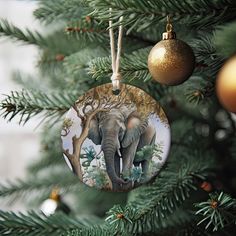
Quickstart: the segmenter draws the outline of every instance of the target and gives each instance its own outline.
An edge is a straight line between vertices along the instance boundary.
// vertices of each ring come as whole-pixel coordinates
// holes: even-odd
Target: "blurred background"
[[[32,119],[25,125],[19,125],[16,118],[12,122],[8,122],[1,117],[0,120],[0,181],[3,182],[7,180],[25,176],[25,169],[28,163],[37,157],[40,150],[39,143],[39,139],[40,127],[37,127],[40,121],[36,119]],[[37,73],[36,62],[38,51],[37,47],[22,44],[14,42],[10,41],[12,40],[0,38],[0,99],[4,98],[4,94],[9,94],[10,91],[19,90],[20,86],[12,80],[12,73],[19,70],[23,72],[32,74]],[[32,13],[36,6],[36,1],[0,0],[0,18],[8,20],[20,28],[28,27],[40,30],[40,27],[38,23],[33,17]],[[25,207],[18,203],[11,207],[1,203],[1,210],[21,210]]]

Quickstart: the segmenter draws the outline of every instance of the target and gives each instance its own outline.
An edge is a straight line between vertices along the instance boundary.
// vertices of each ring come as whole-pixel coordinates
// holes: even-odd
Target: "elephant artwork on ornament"
[[[90,124],[88,138],[92,140],[97,145],[101,145],[102,152],[103,150],[107,173],[112,183],[112,190],[117,191],[121,191],[130,189],[134,186],[130,178],[131,172],[134,162],[134,158],[137,151],[142,149],[145,145],[154,145],[155,143],[156,134],[155,127],[149,122],[148,117],[142,120],[139,115],[135,107],[128,107],[123,105],[118,109],[114,108],[107,112],[100,112],[94,117]],[[146,160],[141,163],[143,173],[147,174],[148,170],[149,160]],[[145,180],[147,176],[143,176]],[[121,160],[122,162],[122,169],[121,166]],[[135,164],[138,165],[137,161]]]
[[[123,85],[121,92],[118,96],[112,94],[111,84],[106,84],[91,90],[77,100],[68,113],[63,125],[62,134],[61,132],[64,157],[73,172],[78,176],[81,181],[90,186],[94,186],[100,189],[115,191],[128,191],[154,178],[159,172],[167,157],[170,143],[170,134],[168,122],[164,112],[158,103],[150,96],[140,89],[129,85]]]

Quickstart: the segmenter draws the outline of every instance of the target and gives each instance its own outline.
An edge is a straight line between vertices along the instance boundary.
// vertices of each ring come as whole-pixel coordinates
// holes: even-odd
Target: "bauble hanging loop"
[[[113,72],[111,77],[112,85],[112,90],[114,95],[118,95],[120,93],[121,89],[121,80],[122,78],[120,72],[119,74],[120,59],[122,43],[123,28],[122,24],[120,24],[119,29],[117,43],[117,54],[115,51],[114,35],[112,26],[112,22],[110,19],[109,23],[109,27],[110,45],[111,49],[112,67],[112,72]],[[121,23],[123,19],[123,16],[121,16],[119,20],[119,23]],[[110,7],[110,12],[111,14],[112,10]]]
[[[195,65],[195,57],[192,48],[186,43],[181,40],[176,39],[176,35],[172,28],[173,28],[170,22],[170,19],[168,15],[167,19],[166,32],[163,33],[162,37],[162,41],[158,42],[151,50],[148,57],[148,69],[151,74],[153,79],[162,84],[167,85],[178,85],[184,82],[190,77],[193,72]]]
[[[121,89],[121,82],[120,82],[122,78],[120,73],[113,73],[111,77],[112,85],[113,85],[112,90],[114,95],[118,95],[120,93]]]

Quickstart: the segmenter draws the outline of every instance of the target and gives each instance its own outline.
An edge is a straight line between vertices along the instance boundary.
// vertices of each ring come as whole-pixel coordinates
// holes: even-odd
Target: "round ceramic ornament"
[[[68,113],[64,121],[61,134],[64,157],[71,170],[77,175],[82,182],[92,187],[104,190],[117,191],[128,191],[149,181],[157,176],[166,160],[170,146],[170,128],[165,114],[159,103],[141,89],[130,85],[121,84],[121,92],[116,96],[112,91],[112,84],[109,83],[92,89],[78,99]]]

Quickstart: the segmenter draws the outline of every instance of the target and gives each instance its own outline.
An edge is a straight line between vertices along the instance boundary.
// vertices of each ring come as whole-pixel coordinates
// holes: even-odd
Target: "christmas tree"
[[[31,78],[21,74],[17,74],[17,80],[25,89],[21,91],[12,91],[0,104],[2,115],[7,121],[19,116],[21,125],[36,115],[43,116],[42,125],[44,131],[42,135],[40,159],[29,165],[27,178],[20,180],[11,180],[8,184],[0,185],[0,197],[12,202],[20,199],[37,209],[55,187],[59,188],[71,209],[71,214],[65,214],[65,207],[48,216],[37,210],[21,213],[0,211],[0,235],[7,235],[128,235],[220,235],[236,235],[236,170],[236,126],[234,114],[222,107],[215,92],[217,74],[227,59],[235,53],[236,23],[236,2],[232,0],[199,1],[185,0],[181,1],[129,0],[54,0],[48,1],[38,0],[38,7],[34,13],[35,18],[50,29],[50,33],[44,35],[27,29],[21,30],[6,20],[0,20],[0,36],[38,46],[40,50],[38,64],[41,74],[36,78]],[[171,127],[171,148],[167,162],[156,179],[150,183],[126,193],[100,191],[86,186],[68,169],[62,155],[61,142],[61,132],[64,115],[80,95],[95,86],[110,82],[112,70],[109,43],[108,20],[113,20],[112,26],[115,31],[121,23],[124,28],[120,69],[124,83],[139,87],[159,101],[166,113]],[[159,41],[165,29],[167,15],[171,18],[177,37],[192,46],[196,59],[194,74],[184,83],[177,86],[165,86],[152,80],[148,67],[147,61],[150,50]],[[64,121],[63,127],[70,125]],[[144,150],[138,154],[145,156]],[[118,21],[122,15],[124,20]]]

